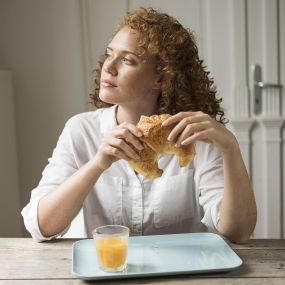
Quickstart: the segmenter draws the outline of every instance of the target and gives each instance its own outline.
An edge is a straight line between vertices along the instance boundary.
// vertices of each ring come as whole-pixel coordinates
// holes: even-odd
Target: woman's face
[[[114,37],[106,49],[106,55],[107,57],[103,65],[101,73],[99,98],[104,102],[137,108],[142,107],[146,104],[156,103],[160,87],[159,75],[155,72],[155,58],[147,53],[140,55],[141,51],[138,44],[139,40],[139,36],[137,32],[128,27],[123,27]]]

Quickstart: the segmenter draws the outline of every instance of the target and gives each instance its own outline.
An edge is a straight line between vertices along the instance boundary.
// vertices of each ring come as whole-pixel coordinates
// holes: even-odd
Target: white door
[[[285,78],[285,0],[249,0],[247,1],[248,59],[249,70],[248,75],[248,81],[250,86],[251,98],[251,116],[254,120],[251,132],[252,145],[251,162],[252,178],[258,205],[258,223],[254,234],[259,237],[277,238],[284,237],[285,233],[285,215],[284,167],[284,124],[285,120],[284,115],[284,94]]]

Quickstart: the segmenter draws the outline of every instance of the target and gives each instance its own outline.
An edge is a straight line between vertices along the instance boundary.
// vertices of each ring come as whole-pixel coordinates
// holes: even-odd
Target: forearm
[[[229,238],[232,242],[242,243],[247,241],[255,227],[257,215],[255,200],[250,180],[239,149],[238,144],[236,144],[230,152],[223,154],[224,168],[224,194],[220,208],[220,219],[217,227],[219,232],[223,235]]]
[[[102,170],[97,166],[96,159],[93,159],[86,164],[70,177],[54,191],[48,194],[41,199],[38,206],[38,220],[40,229],[42,234],[47,237],[57,234],[64,230],[71,222],[80,210],[87,195],[98,179],[102,172]]]

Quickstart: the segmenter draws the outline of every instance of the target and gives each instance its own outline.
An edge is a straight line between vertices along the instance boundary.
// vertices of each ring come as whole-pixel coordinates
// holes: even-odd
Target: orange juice
[[[97,239],[96,240],[96,249],[99,263],[102,268],[111,268],[115,269],[119,268],[123,266],[124,267],[125,262],[127,253],[128,241],[125,237],[117,236],[111,236],[109,237],[101,237]]]

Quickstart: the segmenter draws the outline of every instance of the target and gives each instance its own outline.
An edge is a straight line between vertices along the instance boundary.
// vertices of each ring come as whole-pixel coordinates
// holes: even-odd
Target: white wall
[[[124,16],[127,10],[128,6],[128,1],[126,0],[79,0],[81,8],[82,16],[82,21],[84,45],[84,51],[85,73],[88,83],[88,89],[92,90],[94,76],[93,75],[94,70],[97,65],[99,57],[103,54],[105,50],[107,45],[114,33],[116,27],[118,23]]]
[[[87,109],[88,93],[84,78],[81,17],[80,8],[80,2],[76,0],[24,0],[0,0],[0,66],[12,70],[15,105],[15,111],[19,168],[19,185],[21,201],[20,208],[24,206],[29,199],[31,189],[38,184],[43,168],[46,164],[66,120],[72,115]],[[13,233],[9,228],[8,223],[1,219],[0,228],[6,228],[12,237]],[[5,127],[1,125],[1,135],[9,133],[9,123]],[[0,172],[8,174],[8,170],[1,161]],[[4,194],[10,196],[6,189],[0,189],[1,202]],[[0,207],[0,216],[6,217],[6,208]],[[11,209],[19,208],[18,205],[11,205]],[[8,201],[13,204],[12,193]]]
[[[18,167],[16,143],[15,117],[14,114],[14,103],[11,72],[7,70],[0,70],[0,155],[1,159],[0,180],[0,237],[17,236],[21,236],[20,218],[19,207],[20,203],[19,194]]]

